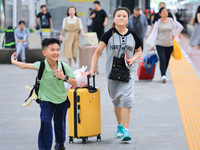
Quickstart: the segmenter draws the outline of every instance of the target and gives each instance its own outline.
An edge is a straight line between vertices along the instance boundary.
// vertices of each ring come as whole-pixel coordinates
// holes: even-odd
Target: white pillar
[[[29,22],[28,25],[29,23],[29,28],[34,28],[35,12],[35,0],[29,0],[28,6],[29,10]]]
[[[16,27],[17,27],[17,0],[13,0],[13,28]]]

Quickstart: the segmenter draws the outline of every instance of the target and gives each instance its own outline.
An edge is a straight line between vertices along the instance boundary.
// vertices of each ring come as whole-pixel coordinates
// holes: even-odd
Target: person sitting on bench
[[[25,26],[25,23],[22,19],[20,22],[19,20],[19,25],[17,29],[16,29],[14,33],[15,37],[16,48],[17,56],[16,54],[16,59],[18,58],[18,54],[20,54],[21,58],[22,63],[23,62],[26,62],[25,53],[25,49],[29,47],[29,43],[28,39],[29,35],[29,28],[28,30]]]

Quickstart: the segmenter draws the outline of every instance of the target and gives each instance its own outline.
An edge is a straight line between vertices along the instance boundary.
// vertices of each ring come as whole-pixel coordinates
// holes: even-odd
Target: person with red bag
[[[162,17],[157,21],[156,21],[152,31],[148,38],[147,37],[146,43],[150,44],[152,46],[150,50],[154,50],[155,45],[158,53],[160,63],[161,81],[164,83],[166,83],[167,79],[166,77],[166,73],[171,55],[173,51],[173,38],[174,36],[176,40],[177,39],[179,38],[177,37],[180,33],[182,31],[183,27],[180,23],[168,17],[168,12],[166,8],[165,7],[161,7],[159,11],[159,15]]]

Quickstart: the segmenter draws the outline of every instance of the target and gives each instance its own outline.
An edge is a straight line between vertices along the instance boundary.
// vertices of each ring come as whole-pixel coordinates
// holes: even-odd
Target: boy
[[[60,55],[60,44],[59,40],[51,38],[52,39],[44,39],[42,42],[43,54],[46,58],[44,62],[45,64],[43,75],[41,80],[38,94],[38,98],[40,102],[41,113],[40,115],[41,121],[41,125],[38,140],[38,144],[39,150],[51,150],[53,136],[52,127],[52,117],[54,122],[55,138],[56,145],[54,146],[55,150],[65,150],[64,144],[65,140],[66,130],[66,116],[67,110],[69,106],[69,103],[67,99],[67,93],[64,85],[64,81],[72,85],[76,85],[77,83],[74,73],[67,64],[63,63],[66,74],[65,76],[61,66],[61,62],[58,60]],[[40,65],[40,61],[33,63],[35,64],[18,62],[18,61],[14,59],[16,52],[12,54],[11,59],[11,63],[23,69],[28,69],[39,70]]]

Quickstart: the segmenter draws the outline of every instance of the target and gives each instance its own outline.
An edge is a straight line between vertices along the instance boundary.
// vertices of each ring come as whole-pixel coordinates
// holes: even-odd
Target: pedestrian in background
[[[142,14],[140,14],[140,10],[142,10],[137,6],[136,6],[133,11],[133,14],[129,17],[128,26],[131,29],[138,34],[138,36],[140,39],[142,43],[142,51],[143,49],[143,41],[145,34],[147,30],[148,24],[146,17]]]
[[[152,14],[151,9],[152,8],[148,7],[145,12],[145,15],[148,22],[148,25],[151,25],[151,20]]]
[[[25,53],[25,49],[29,47],[29,40],[28,42],[29,34],[29,28],[28,30],[25,26],[25,23],[22,19],[20,22],[19,20],[19,25],[17,29],[14,32],[15,39],[16,51],[17,53],[16,58],[18,58],[18,54],[20,54],[22,62],[24,62],[25,64],[26,60]]]
[[[35,18],[35,25],[34,26],[36,29],[37,25],[37,18],[41,19],[40,20],[41,26],[41,28],[47,28],[51,29],[49,28],[53,29],[53,24],[52,20],[51,15],[47,10],[46,5],[43,5],[40,7],[42,12],[38,13],[36,17]]]
[[[159,13],[159,12],[155,14],[153,19],[152,26],[153,29],[153,25],[154,25],[156,21],[158,21],[161,17]],[[160,2],[159,7],[159,9],[163,7],[167,7],[166,6],[165,2]],[[169,11],[168,13],[168,17],[172,18],[173,20],[173,16]]]
[[[195,24],[192,34],[189,44],[190,46],[194,47],[195,46],[199,46],[200,49],[200,6],[198,6],[195,16]]]
[[[148,38],[146,42],[152,46],[150,50],[154,50],[155,45],[159,56],[160,66],[160,70],[162,78],[161,79],[163,83],[166,83],[167,79],[166,77],[166,73],[173,48],[173,37],[178,35],[182,31],[183,27],[180,23],[168,17],[168,12],[166,8],[165,7],[161,7],[159,11],[159,15],[162,17],[157,21],[156,21],[152,31]]]
[[[79,47],[79,32],[81,32],[83,37],[87,36],[84,34],[83,25],[81,19],[77,17],[77,15],[76,8],[74,6],[70,6],[67,11],[67,18],[66,16],[63,20],[62,26],[62,30],[60,38],[61,41],[66,30],[67,32],[65,38],[64,46],[63,51],[63,56],[64,58],[68,58],[68,64],[71,68],[71,59],[73,59],[76,64],[77,60],[77,54]]]
[[[89,8],[89,11],[86,16],[86,22],[87,30],[88,32],[92,32],[92,19],[90,19],[90,15],[92,12],[92,8]]]
[[[114,21],[111,29],[104,33],[94,54],[92,58],[91,69],[88,74],[93,75],[94,73],[95,67],[100,56],[106,46],[107,59],[106,68],[106,72],[108,79],[108,90],[111,98],[114,105],[114,110],[116,117],[117,123],[118,121],[116,136],[117,138],[121,138],[121,141],[127,141],[132,140],[128,130],[132,105],[134,100],[134,94],[135,74],[134,69],[130,69],[129,82],[117,81],[109,78],[113,65],[113,61],[116,57],[124,62],[124,53],[128,53],[130,59],[126,60],[129,65],[133,64],[137,59],[139,59],[142,53],[140,40],[136,33],[127,27],[129,15],[130,15],[130,11],[127,8],[121,7],[115,10],[113,14]]]
[[[92,18],[92,32],[96,32],[97,34],[98,39],[100,42],[101,37],[104,33],[104,28],[107,24],[108,18],[106,13],[100,6],[100,2],[98,1],[94,1],[94,9],[91,14],[90,17],[91,20]]]

